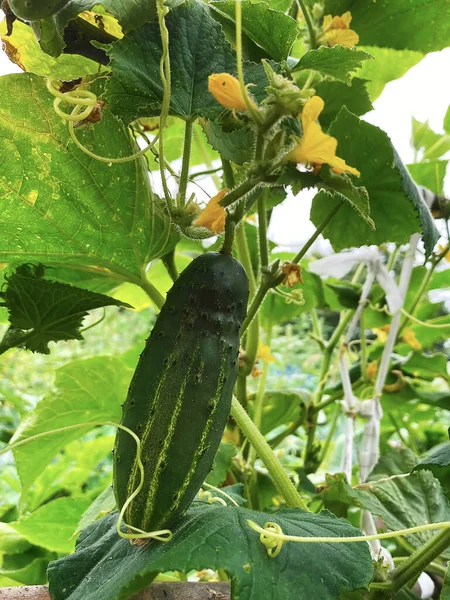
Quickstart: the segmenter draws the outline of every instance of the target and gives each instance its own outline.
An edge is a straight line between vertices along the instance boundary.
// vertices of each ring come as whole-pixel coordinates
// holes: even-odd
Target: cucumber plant
[[[406,168],[385,132],[361,118],[389,80],[399,77],[426,54],[446,47],[450,22],[446,0],[357,3],[346,0],[243,2],[191,0],[33,2],[12,0],[4,42],[9,58],[27,72],[0,77],[1,203],[2,212],[0,318],[8,322],[1,342],[0,425],[5,474],[1,473],[0,585],[47,583],[54,600],[128,599],[153,580],[219,579],[229,582],[232,600],[270,599],[420,597],[419,584],[437,574],[435,596],[447,597],[450,587],[446,564],[450,536],[447,343],[450,319],[445,305],[428,297],[427,291],[448,287],[449,212],[443,189],[450,130],[448,113],[440,135],[426,123],[412,122],[414,163]],[[305,242],[301,216],[278,222],[279,206],[293,193],[304,203],[307,189],[315,189],[309,218],[315,230]],[[286,249],[290,230],[302,241],[296,253],[276,246],[268,233],[275,227],[275,240]],[[29,352],[43,354],[54,383],[36,376],[43,364]],[[329,240],[334,254],[320,258],[319,236]],[[82,328],[90,309],[104,310]]]

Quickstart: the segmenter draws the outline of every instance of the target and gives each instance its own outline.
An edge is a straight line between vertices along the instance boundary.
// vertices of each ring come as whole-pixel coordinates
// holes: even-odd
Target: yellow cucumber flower
[[[347,11],[341,16],[332,17],[331,15],[326,15],[324,18],[322,27],[323,33],[318,40],[329,46],[333,46],[338,44],[343,46],[350,47],[357,45],[359,41],[359,37],[357,33],[350,29],[350,25],[352,18],[351,12]]]
[[[311,164],[315,167],[325,164],[330,165],[335,173],[340,174],[347,172],[359,176],[360,172],[356,169],[346,164],[344,160],[336,156],[337,145],[338,143],[335,138],[323,132],[320,125],[316,121],[324,107],[324,101],[318,96],[314,96],[305,103],[301,117],[303,132],[303,136],[297,139],[298,143],[284,158],[284,160],[299,163]]]
[[[219,203],[221,199],[225,196],[229,189],[225,188],[212,198],[211,198],[206,206],[200,213],[196,220],[194,221],[193,226],[200,227],[204,227],[210,230],[212,234],[217,235],[223,232],[225,227],[226,211]]]
[[[230,74],[228,73],[216,73],[209,76],[208,81],[208,89],[218,103],[225,107],[234,110],[248,110],[240,88],[239,80]],[[252,101],[252,105],[256,106]]]

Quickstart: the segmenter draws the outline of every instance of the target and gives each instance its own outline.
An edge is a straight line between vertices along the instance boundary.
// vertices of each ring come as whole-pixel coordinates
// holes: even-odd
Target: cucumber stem
[[[234,419],[258,454],[273,479],[276,486],[290,507],[297,507],[309,512],[309,508],[301,497],[276,456],[259,430],[255,425],[237,399],[233,396],[232,403],[231,414]]]

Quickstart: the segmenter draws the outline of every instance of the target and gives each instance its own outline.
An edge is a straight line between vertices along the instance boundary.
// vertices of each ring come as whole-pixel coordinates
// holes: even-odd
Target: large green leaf
[[[409,171],[415,183],[428,189],[436,194],[440,194],[443,192],[444,180],[447,168],[448,161],[444,160],[434,160],[432,161],[407,165]]]
[[[364,51],[337,45],[330,48],[326,46],[322,46],[315,50],[311,50],[304,54],[295,67],[295,71],[302,70],[313,70],[321,73],[334,79],[350,84],[353,74],[362,64],[365,61],[373,58],[371,55]]]
[[[53,99],[41,79],[29,73],[0,77],[0,122],[2,175],[0,179],[0,207],[2,215],[3,232],[0,244],[0,262],[40,260],[46,264],[62,264],[66,267],[91,271],[140,284],[144,265],[169,250],[168,243],[172,243],[170,223],[159,205],[152,200],[145,160],[141,159],[123,164],[113,165],[93,160],[69,142],[67,127],[52,110]],[[101,122],[88,131],[78,133],[83,142],[95,152],[108,156],[127,156],[135,151],[136,146],[126,129],[106,110]]]
[[[234,597],[240,600],[302,600],[313,597],[328,600],[334,599],[342,592],[367,587],[373,574],[367,544],[286,544],[276,559],[269,558],[265,547],[260,543],[259,534],[250,529],[246,522],[248,518],[263,526],[269,520],[279,524],[284,532],[291,535],[320,536],[339,536],[358,535],[359,531],[346,522],[325,512],[318,515],[297,509],[283,510],[271,515],[234,506],[220,507],[200,503],[187,512],[172,529],[174,537],[171,543],[152,543],[145,547],[137,547],[118,537],[116,527],[117,514],[113,514],[95,523],[82,533],[74,555],[50,564],[48,572],[51,596],[55,600],[115,600],[127,598],[147,585],[158,572],[173,570],[187,572],[192,569],[224,568],[233,579]],[[317,565],[313,570],[306,565]]]
[[[315,86],[316,94],[324,100],[325,106],[320,115],[320,122],[323,127],[327,128],[337,115],[342,107],[345,105],[348,111],[358,116],[365,114],[373,109],[366,87],[366,82],[356,77],[352,79],[351,86],[339,81],[323,81]]]
[[[413,472],[420,470],[430,470],[436,478],[440,480],[442,485],[448,494],[450,493],[450,440],[432,449],[422,461],[414,467]]]
[[[55,385],[56,391],[45,396],[22,422],[11,442],[18,441],[31,436],[59,428],[78,424],[110,421],[119,422],[121,414],[121,405],[126,397],[127,389],[132,373],[119,358],[107,357],[96,357],[70,362],[56,371]],[[91,425],[50,435],[18,447],[14,451],[17,468],[24,490],[31,485],[59,451],[69,442],[79,438],[95,426]]]
[[[208,76],[214,73],[228,72],[236,74],[236,56],[224,35],[221,27],[213,18],[207,5],[197,0],[189,0],[169,13],[166,20],[169,33],[172,86],[171,91],[170,113],[184,119],[201,116],[207,118],[217,117],[225,110],[208,91]],[[128,124],[137,118],[160,115],[163,93],[160,75],[160,61],[162,49],[158,24],[147,24],[109,47],[108,52],[111,59],[112,77],[108,84],[105,99],[112,112]],[[267,81],[262,65],[246,63],[246,83],[261,84],[251,89],[253,95],[263,94]]]
[[[359,34],[361,44],[386,47],[390,48],[416,50],[426,53],[443,49],[448,46],[448,32],[450,25],[450,7],[447,0],[402,0],[378,0],[374,2],[362,2],[358,0],[326,0],[324,14],[340,15],[349,10],[352,15],[351,28]]]
[[[254,3],[244,0],[242,3],[242,30],[250,39],[267,52],[268,57],[278,62],[287,58],[298,33],[297,23],[290,17],[274,10],[265,2],[258,2]],[[234,22],[235,16],[235,0],[214,0],[208,4],[213,10],[226,17],[231,18]]]
[[[366,46],[362,48],[373,56],[376,59],[372,61],[365,61],[358,72],[358,77],[367,81],[367,90],[372,101],[375,101],[380,95],[388,82],[402,77],[406,72],[423,58],[423,54],[413,51],[403,50],[395,50],[391,48],[382,48],[374,46]]]
[[[355,495],[360,504],[372,512],[380,516],[387,527],[392,530],[407,528],[430,523],[450,521],[450,503],[438,481],[430,471],[417,471],[406,477],[391,477],[395,475],[402,475],[411,471],[417,461],[416,457],[407,449],[390,449],[389,453],[381,458],[371,475],[369,481],[354,488]],[[407,537],[414,546],[421,546],[436,534],[429,531],[424,531]]]
[[[90,503],[87,497],[61,497],[45,504],[34,512],[9,525],[31,543],[48,549],[55,552],[66,553],[73,551],[75,544],[75,539],[70,539],[75,530],[81,515]]]
[[[330,128],[330,134],[338,139],[337,154],[350,165],[357,168],[361,173],[358,183],[366,188],[369,194],[371,217],[375,223],[376,230],[372,231],[358,216],[349,205],[344,204],[331,222],[325,229],[324,234],[331,242],[336,251],[353,246],[376,244],[392,241],[399,243],[406,243],[412,233],[422,231],[427,254],[431,252],[439,236],[429,211],[387,136],[383,131],[373,125],[359,119],[350,113],[344,106]],[[311,214],[312,221],[317,227],[338,201],[321,192],[314,199]]]
[[[110,297],[69,285],[44,279],[45,266],[41,265],[23,264],[18,267],[12,275],[6,277],[6,286],[0,294],[1,304],[8,309],[10,326],[6,332],[1,344],[9,348],[18,347],[44,354],[50,354],[49,343],[74,339],[82,340],[81,325],[90,310],[106,306],[130,306]]]

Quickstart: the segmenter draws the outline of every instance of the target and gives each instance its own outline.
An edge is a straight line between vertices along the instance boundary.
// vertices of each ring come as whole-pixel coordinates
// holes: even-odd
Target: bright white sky
[[[420,121],[429,121],[431,127],[438,132],[443,132],[442,124],[445,113],[450,103],[450,47],[440,52],[429,54],[400,79],[388,83],[382,94],[374,104],[374,110],[363,118],[385,130],[405,163],[413,161],[413,153],[409,142],[411,135],[411,120],[413,116]],[[308,191],[288,199],[274,210],[269,232],[270,237],[280,245],[296,248],[313,233],[314,228],[309,219],[309,210],[314,192]],[[0,75],[21,71],[10,62],[4,52],[0,49]],[[450,195],[450,180],[447,176],[445,192]]]

